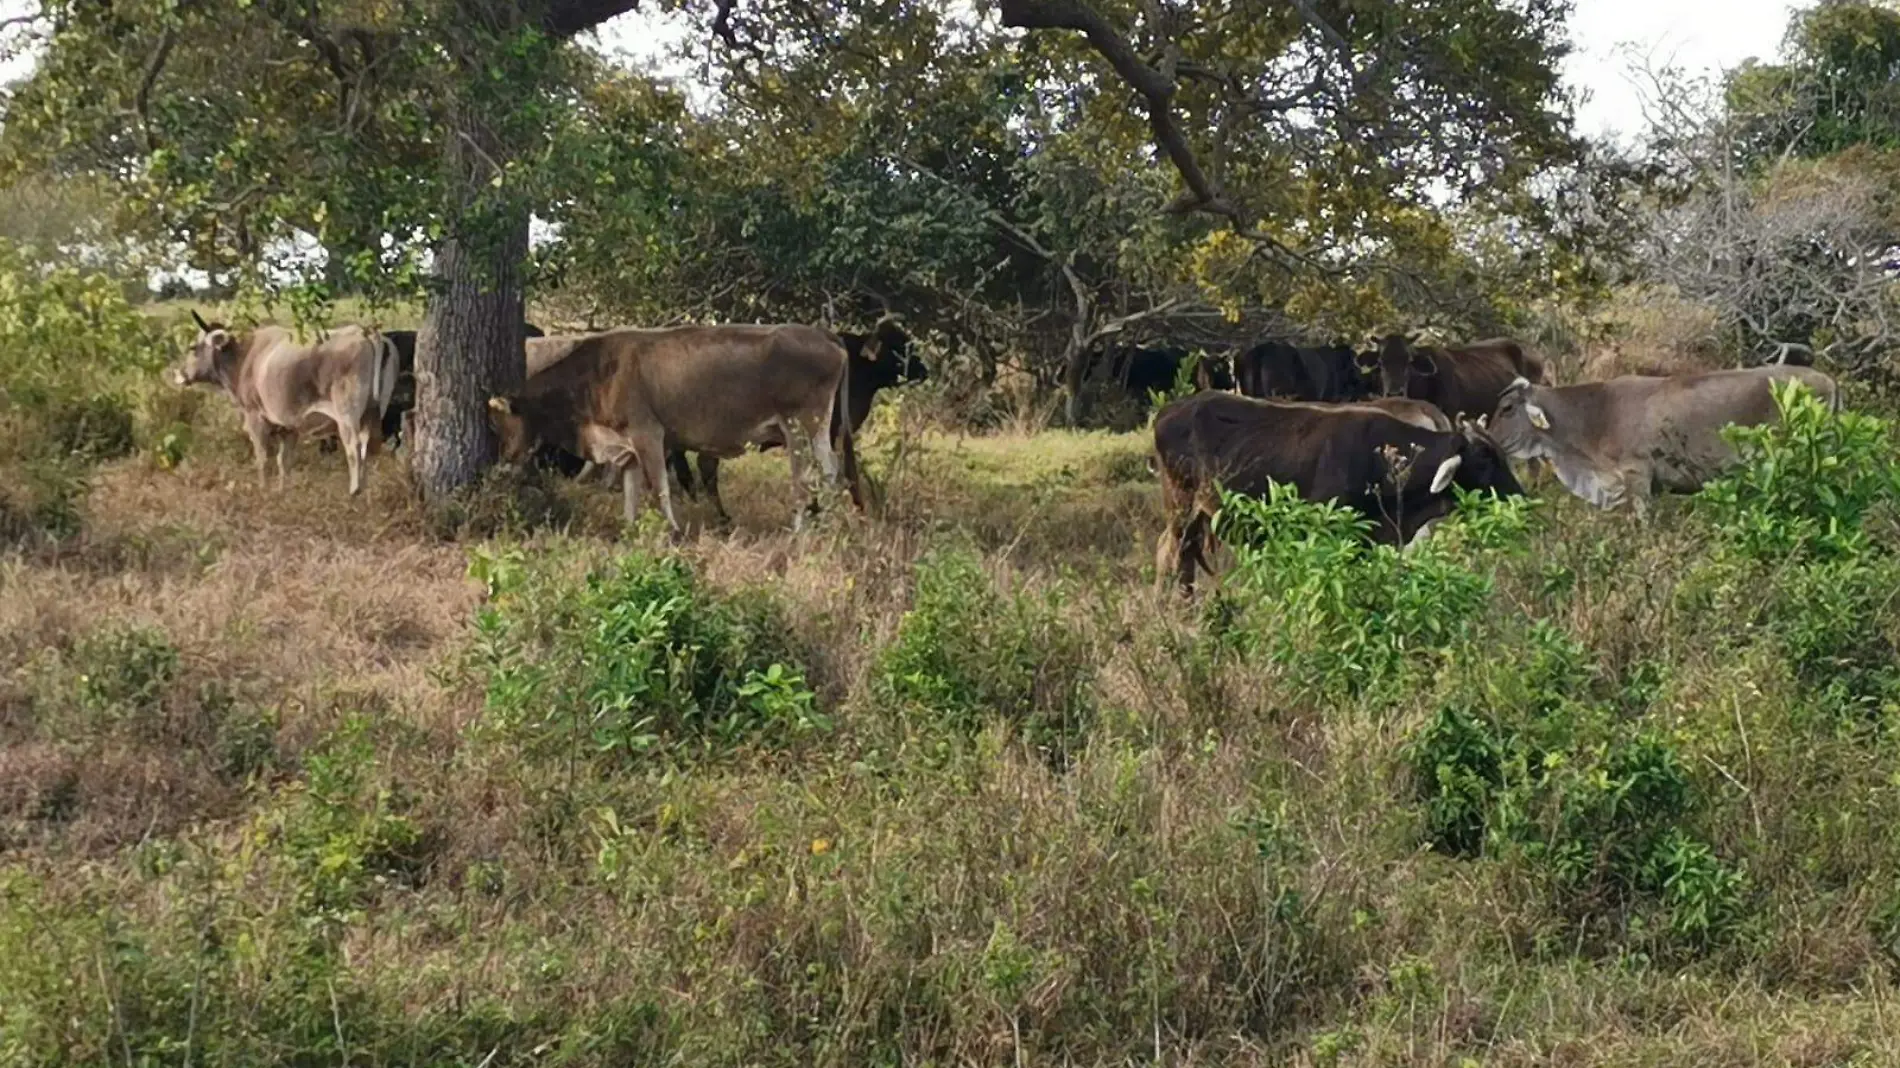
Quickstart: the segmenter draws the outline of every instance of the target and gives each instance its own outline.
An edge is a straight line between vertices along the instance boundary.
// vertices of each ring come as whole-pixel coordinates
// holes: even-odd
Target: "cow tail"
[[[400,372],[400,357],[394,341],[378,331],[376,356],[373,362],[371,379],[372,393],[376,406],[379,419],[386,413],[394,391],[396,380]]]
[[[839,428],[839,440],[835,443],[841,475],[845,478],[854,505],[861,511],[866,508],[861,477],[855,452],[854,431],[851,424],[850,385],[852,377],[851,354],[846,348],[843,369],[834,397],[835,422]]]

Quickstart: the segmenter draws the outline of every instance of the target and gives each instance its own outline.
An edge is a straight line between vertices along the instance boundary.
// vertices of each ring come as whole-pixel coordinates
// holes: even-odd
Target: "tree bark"
[[[483,207],[503,148],[476,117],[458,108],[447,150],[449,172],[461,210],[459,227],[437,250],[433,267],[437,284],[417,339],[413,479],[425,500],[437,501],[476,481],[495,455],[495,443],[486,415],[487,398],[517,387],[524,377],[522,267],[528,252],[528,213],[525,205]]]

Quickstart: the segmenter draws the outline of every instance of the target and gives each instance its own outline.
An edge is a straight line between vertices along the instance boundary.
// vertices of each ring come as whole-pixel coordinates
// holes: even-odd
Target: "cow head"
[[[491,396],[486,406],[490,425],[497,437],[499,446],[499,461],[506,463],[519,463],[527,457],[535,443],[525,418],[516,408],[512,400],[504,396]]]
[[[199,330],[199,335],[178,365],[171,370],[169,377],[174,385],[184,387],[200,383],[221,382],[235,357],[238,338],[222,324],[206,322],[194,309],[191,314]]]
[[[1489,422],[1488,430],[1505,452],[1516,458],[1525,459],[1544,455],[1552,426],[1548,402],[1549,387],[1536,386],[1520,375],[1501,393],[1496,411]]]
[[[1211,390],[1230,391],[1234,390],[1236,383],[1232,356],[1227,354],[1204,353],[1197,364],[1195,374],[1195,385],[1198,390]]]
[[[1458,430],[1463,439],[1459,452],[1460,462],[1452,483],[1468,490],[1489,490],[1500,496],[1522,496],[1524,491],[1514,474],[1504,452],[1496,441],[1484,430],[1467,423]]]
[[[1381,392],[1387,396],[1405,396],[1410,378],[1414,375],[1430,376],[1437,373],[1437,367],[1429,351],[1416,348],[1412,338],[1400,333],[1391,333],[1380,339],[1378,347],[1378,363]]]

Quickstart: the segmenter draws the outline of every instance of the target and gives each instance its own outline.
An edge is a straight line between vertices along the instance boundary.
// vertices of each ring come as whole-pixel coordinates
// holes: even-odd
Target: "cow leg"
[[[668,449],[667,454],[667,465],[673,477],[677,480],[682,491],[689,497],[697,496],[691,468],[688,463],[684,449]],[[702,469],[706,459],[706,454],[702,452],[698,456]]]
[[[724,507],[718,487],[718,471],[720,460],[716,455],[702,452],[697,457],[697,466],[700,485],[703,491],[712,501],[718,522],[723,526],[731,526],[731,518]]]
[[[640,435],[632,438],[631,445],[635,460],[647,485],[657,493],[661,510],[668,522],[674,537],[679,537],[683,532],[672,505],[663,435],[658,433]],[[633,506],[635,501],[631,484],[623,479],[623,485],[629,501],[629,522],[634,518]]]
[[[645,475],[637,462],[622,463],[618,467],[623,493],[623,515],[626,522],[630,524],[636,523],[643,501]]]
[[[363,463],[365,455],[365,444],[360,428],[347,421],[338,421],[338,438],[346,459],[348,471],[349,495],[354,496],[361,492],[363,481]]]
[[[287,486],[287,459],[292,440],[291,434],[278,431],[275,435],[275,451],[277,475],[277,489],[281,491]],[[344,445],[344,441],[339,434],[339,446]]]
[[[785,447],[792,480],[795,491],[803,502],[793,517],[793,532],[802,530],[805,517],[818,511],[818,500],[806,478],[806,466],[800,446],[800,435],[793,433],[788,421],[782,420],[778,424],[785,440]]]
[[[262,415],[255,415],[246,413],[243,421],[245,431],[253,447],[254,463],[260,488],[268,488],[268,459],[272,437],[272,427]]]

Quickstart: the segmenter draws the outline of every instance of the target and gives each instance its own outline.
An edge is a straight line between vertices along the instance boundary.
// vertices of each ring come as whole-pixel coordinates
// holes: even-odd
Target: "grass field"
[[[1143,434],[945,435],[905,412],[881,412],[863,446],[882,501],[874,518],[839,509],[795,535],[782,455],[745,457],[722,482],[736,527],[669,544],[653,522],[622,530],[616,496],[595,486],[500,478],[447,519],[412,504],[395,455],[377,457],[364,498],[346,499],[341,459],[301,450],[285,492],[257,488],[225,401],[209,398],[182,414],[192,440],[173,471],[142,451],[96,471],[76,535],[20,549],[0,573],[0,1064],[723,1064],[1874,1065],[1900,1062],[1891,1002],[1900,801],[1884,707],[1865,726],[1822,719],[1818,683],[1735,611],[1779,587],[1710,569],[1709,530],[1676,501],[1648,528],[1550,494],[1514,547],[1460,556],[1455,534],[1430,571],[1394,573],[1448,591],[1415,605],[1343,582],[1351,612],[1243,562],[1227,590],[1189,606],[1151,584],[1158,507]],[[1574,733],[1537,736],[1542,769],[1520,781],[1502,772],[1481,848],[1455,849],[1420,753],[1460,701]],[[1888,643],[1899,633],[1890,602],[1866,610],[1854,630]],[[1637,841],[1664,870],[1653,880],[1614,859]],[[1653,743],[1664,771],[1645,778],[1617,761]],[[1489,585],[1463,610],[1453,595],[1467,572]]]

